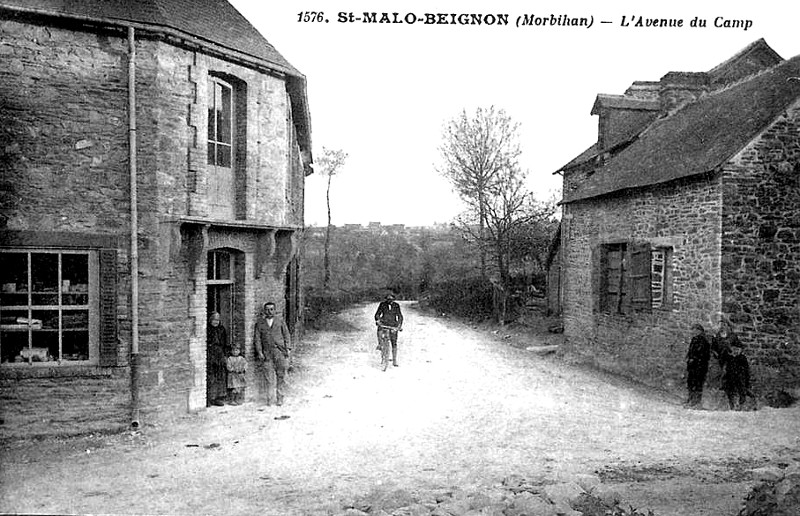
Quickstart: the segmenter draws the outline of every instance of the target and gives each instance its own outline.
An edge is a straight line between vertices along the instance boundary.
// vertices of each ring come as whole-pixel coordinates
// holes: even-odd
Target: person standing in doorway
[[[291,349],[291,337],[288,328],[283,319],[276,315],[276,306],[274,302],[268,302],[263,305],[263,309],[256,322],[253,339],[257,357],[263,369],[264,378],[267,385],[267,405],[271,404],[272,389],[275,388],[275,399],[278,406],[283,405],[285,392],[285,378],[290,359]]]
[[[385,300],[380,303],[376,311],[374,318],[377,326],[379,327],[378,332],[379,346],[380,344],[380,327],[383,326],[397,329],[389,332],[391,342],[392,354],[392,361],[395,368],[399,365],[397,359],[397,332],[402,331],[403,317],[400,306],[395,300],[394,292],[390,292],[385,296]]]
[[[709,341],[705,333],[703,326],[699,324],[692,324],[692,336],[686,357],[687,367],[687,378],[688,398],[685,406],[692,408],[699,408],[702,404],[702,394],[703,388],[706,378],[711,353]]]
[[[227,329],[222,325],[219,312],[213,312],[210,317],[207,335],[207,405],[222,406],[227,396],[227,382],[226,359],[230,351]]]

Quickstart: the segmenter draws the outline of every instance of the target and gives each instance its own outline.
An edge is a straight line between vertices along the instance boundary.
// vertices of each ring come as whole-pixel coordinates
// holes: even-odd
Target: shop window
[[[600,308],[603,312],[622,314],[634,312],[648,312],[652,310],[670,308],[672,295],[671,280],[671,265],[672,249],[667,247],[652,248],[648,243],[615,243],[600,246]]]
[[[115,311],[116,291],[116,255],[115,251],[45,250],[16,250],[0,250],[0,361],[3,365],[24,364],[30,365],[45,364],[49,366],[82,363],[108,365],[116,359],[116,315]],[[101,277],[106,285],[101,289]]]

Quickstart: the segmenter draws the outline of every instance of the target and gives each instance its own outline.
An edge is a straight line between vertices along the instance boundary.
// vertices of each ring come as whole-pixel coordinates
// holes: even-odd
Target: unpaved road
[[[457,485],[470,488],[493,485],[509,474],[547,478],[563,472],[599,472],[605,483],[617,486],[634,506],[653,509],[657,515],[734,515],[753,478],[749,470],[763,465],[800,460],[800,408],[751,412],[686,411],[673,399],[509,345],[509,341],[454,321],[424,315],[406,304],[407,323],[400,337],[400,367],[381,372],[372,321],[373,305],[344,311],[329,330],[309,333],[297,361],[287,402],[282,408],[251,403],[238,407],[215,408],[162,427],[147,427],[140,433],[28,442],[5,443],[0,474],[0,512],[152,514],[324,514],[381,484],[416,491]]]

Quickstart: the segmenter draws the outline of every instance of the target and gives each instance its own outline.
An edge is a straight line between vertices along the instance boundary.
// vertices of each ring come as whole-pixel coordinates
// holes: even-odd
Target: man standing
[[[272,388],[275,387],[276,393],[275,399],[278,406],[283,405],[285,386],[285,377],[289,362],[291,350],[291,338],[288,328],[283,320],[275,315],[276,305],[272,302],[268,302],[263,305],[263,309],[256,322],[253,339],[257,358],[261,362],[267,387],[267,405],[270,404]]]
[[[377,326],[385,326],[397,329],[389,332],[391,342],[393,366],[398,367],[397,356],[397,332],[402,331],[403,317],[399,303],[395,303],[395,295],[390,291],[386,296],[384,301],[380,303],[374,316]]]

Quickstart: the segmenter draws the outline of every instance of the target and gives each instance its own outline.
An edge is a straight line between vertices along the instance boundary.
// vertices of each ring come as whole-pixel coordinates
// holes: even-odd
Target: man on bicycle
[[[397,332],[402,331],[403,317],[400,306],[395,300],[394,294],[390,291],[386,296],[384,301],[380,303],[374,316],[378,330],[378,337],[380,345],[380,331],[382,326],[397,329],[389,332],[391,344],[393,365],[398,367],[397,356]]]

